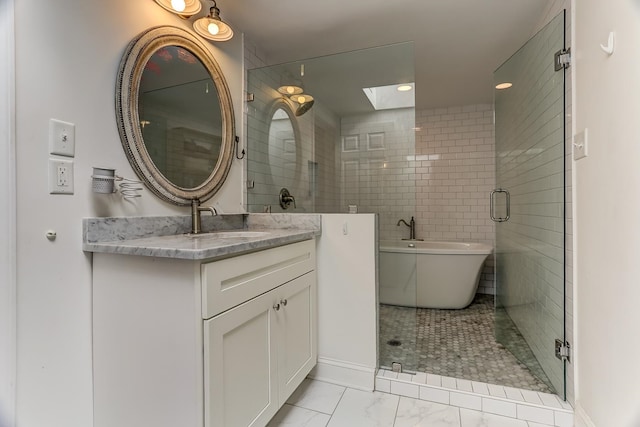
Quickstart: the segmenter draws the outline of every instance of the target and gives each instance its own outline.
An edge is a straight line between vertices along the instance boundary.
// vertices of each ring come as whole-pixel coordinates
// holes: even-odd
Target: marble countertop
[[[220,215],[203,222],[203,233],[196,235],[189,235],[190,217],[132,217],[110,218],[87,218],[83,220],[83,250],[90,252],[108,253],[195,260],[211,259],[279,246],[310,239],[320,235],[320,216],[308,214],[238,214],[236,215]]]

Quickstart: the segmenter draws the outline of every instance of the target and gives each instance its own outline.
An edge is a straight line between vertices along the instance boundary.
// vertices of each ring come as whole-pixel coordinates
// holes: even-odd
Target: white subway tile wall
[[[563,40],[564,22],[560,18],[543,29],[496,72],[497,80],[513,82],[513,87],[496,95],[496,136],[497,168],[496,185],[508,189],[511,194],[511,219],[497,226],[498,240],[505,243],[500,255],[506,260],[499,265],[499,273],[507,285],[498,289],[500,300],[524,337],[555,388],[561,394],[564,388],[563,362],[555,358],[554,339],[563,337],[564,307],[564,162],[563,125],[564,97],[562,73],[554,71],[551,50],[559,49]]]
[[[365,114],[343,117],[341,123],[340,159],[342,164],[341,197],[340,211],[347,212],[349,205],[358,205],[358,212],[374,212],[379,214],[380,239],[400,239],[409,237],[409,230],[404,225],[397,226],[399,219],[410,221],[411,216],[416,216],[416,170],[414,133],[415,123],[415,112],[413,108],[383,110]]]
[[[565,171],[566,225],[565,243],[566,263],[566,277],[565,281],[566,295],[565,299],[566,305],[566,339],[569,343],[573,343],[573,223],[572,215],[573,211],[572,200],[572,138],[573,134],[572,125],[572,90],[571,79],[568,70],[567,75],[565,98]],[[566,11],[565,42],[566,47],[571,47],[571,0],[553,0],[548,3],[546,11],[533,32],[532,36],[540,30],[564,10]],[[574,371],[572,363],[567,363],[567,399],[570,403],[575,404],[574,383]]]
[[[432,240],[480,242],[495,246],[495,226],[489,215],[489,195],[495,184],[495,146],[492,104],[478,104],[416,111],[416,237]],[[487,260],[481,276],[478,293],[494,294],[494,258],[493,253]]]

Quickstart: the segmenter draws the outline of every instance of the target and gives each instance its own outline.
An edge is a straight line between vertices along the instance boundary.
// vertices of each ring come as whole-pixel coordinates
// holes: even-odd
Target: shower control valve
[[[281,207],[281,208],[285,210],[289,208],[291,203],[293,203],[295,209],[296,207],[295,198],[292,196],[287,188],[283,188],[280,190],[279,197],[279,203]]]

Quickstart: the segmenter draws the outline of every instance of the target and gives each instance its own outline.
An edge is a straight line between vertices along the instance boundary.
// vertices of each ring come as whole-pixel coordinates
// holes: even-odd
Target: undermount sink
[[[223,239],[251,238],[263,237],[271,234],[266,231],[235,230],[230,231],[218,231],[206,232],[195,234],[188,234],[188,236],[194,238],[203,237],[207,237]]]

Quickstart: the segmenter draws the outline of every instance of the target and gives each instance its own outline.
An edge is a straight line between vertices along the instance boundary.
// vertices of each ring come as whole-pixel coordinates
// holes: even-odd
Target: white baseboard
[[[374,391],[375,381],[376,368],[369,367],[342,361],[325,358],[319,358],[316,366],[309,375],[310,378],[319,380],[343,386],[366,391]]]
[[[574,419],[575,427],[596,427],[584,410],[581,406],[579,402],[577,402],[574,412]]]

